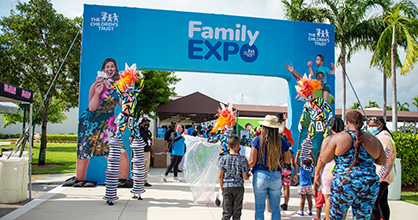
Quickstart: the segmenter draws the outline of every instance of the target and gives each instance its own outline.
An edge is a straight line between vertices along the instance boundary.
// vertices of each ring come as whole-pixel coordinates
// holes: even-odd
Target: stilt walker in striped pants
[[[145,143],[140,135],[136,119],[134,117],[134,112],[137,102],[137,96],[144,86],[144,82],[142,73],[136,70],[136,64],[133,64],[130,68],[126,63],[125,70],[120,74],[121,79],[116,82],[112,82],[112,86],[114,87],[122,101],[122,110],[116,119],[116,123],[118,126],[118,130],[115,136],[112,137],[109,143],[109,152],[107,170],[105,171],[106,175],[106,190],[104,198],[108,205],[113,205],[113,201],[118,200],[117,190],[121,149],[123,145],[122,137],[126,128],[127,128],[131,131],[133,139],[131,146],[133,150],[133,159],[132,157],[133,166],[132,171],[133,187],[130,192],[134,195],[132,197],[142,201],[140,194],[144,194],[145,168],[145,163],[146,159],[144,155],[144,151]],[[139,81],[139,89],[135,89],[135,81]]]

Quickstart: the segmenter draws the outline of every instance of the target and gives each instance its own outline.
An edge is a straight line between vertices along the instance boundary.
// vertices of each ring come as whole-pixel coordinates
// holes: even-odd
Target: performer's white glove
[[[300,123],[298,123],[298,129],[300,133],[302,129],[302,124]]]

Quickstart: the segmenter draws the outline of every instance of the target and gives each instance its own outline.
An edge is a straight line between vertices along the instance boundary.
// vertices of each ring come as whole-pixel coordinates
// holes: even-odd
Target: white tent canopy
[[[0,114],[10,113],[11,114],[20,114],[19,108],[20,107],[12,102],[0,102]]]

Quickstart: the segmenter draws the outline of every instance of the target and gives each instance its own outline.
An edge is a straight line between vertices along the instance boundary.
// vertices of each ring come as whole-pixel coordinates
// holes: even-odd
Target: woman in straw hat
[[[270,200],[270,207],[272,211],[272,220],[281,219],[280,206],[281,190],[282,186],[281,179],[282,175],[281,162],[282,155],[286,163],[290,163],[289,146],[286,140],[280,136],[278,129],[279,127],[278,118],[272,115],[266,115],[264,120],[259,122],[262,127],[262,134],[254,139],[251,144],[252,148],[249,160],[249,167],[252,168],[253,178],[253,185],[255,200],[255,220],[264,219],[265,202],[267,198]]]

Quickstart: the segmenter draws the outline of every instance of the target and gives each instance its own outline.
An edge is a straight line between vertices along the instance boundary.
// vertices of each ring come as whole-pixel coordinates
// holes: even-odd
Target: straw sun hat
[[[271,115],[267,115],[264,117],[264,121],[258,121],[260,125],[262,125],[266,127],[275,128],[279,128],[278,118],[275,116]]]

